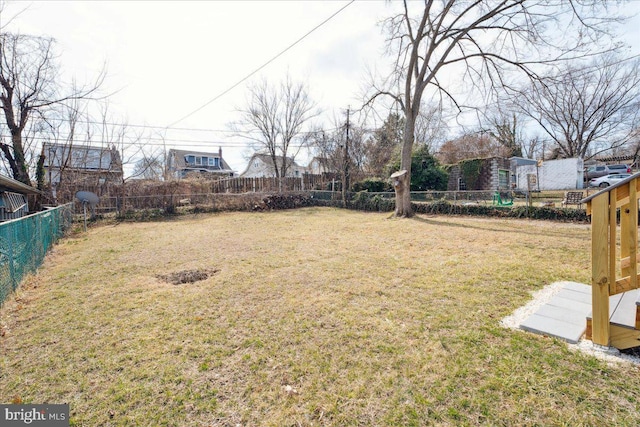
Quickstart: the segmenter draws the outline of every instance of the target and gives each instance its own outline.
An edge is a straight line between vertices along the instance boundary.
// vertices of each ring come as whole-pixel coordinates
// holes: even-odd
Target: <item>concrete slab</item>
[[[564,288],[553,297],[564,298],[573,301],[584,303],[590,305],[592,301],[591,290],[587,293]]]
[[[556,337],[572,343],[577,343],[586,330],[586,319],[592,315],[591,285],[572,282],[565,282],[560,290],[556,293],[543,305],[521,323],[520,328],[534,333]],[[634,328],[635,322],[636,304],[640,296],[640,290],[635,290],[610,297],[610,322]]]
[[[578,343],[586,328],[583,320],[583,325],[578,325],[574,323],[564,322],[548,317],[542,316],[537,314],[533,314],[520,325],[520,328],[527,331],[543,335],[556,337],[573,344]]]
[[[535,314],[545,317],[557,320],[561,322],[569,323],[584,327],[585,322],[584,311],[580,311],[572,310],[547,304],[541,307]]]
[[[634,290],[615,296],[620,296],[618,304],[613,307],[610,301],[610,310],[612,313],[610,321],[619,325],[627,326],[633,328],[635,327],[636,303],[638,295],[638,290]]]
[[[625,294],[623,293],[621,294],[617,294],[609,297],[609,315],[610,321],[612,317],[613,317],[615,312],[619,305],[621,300]],[[587,316],[588,320],[592,318],[592,311],[590,310]]]
[[[556,296],[555,296],[546,304],[549,305],[568,310],[575,311],[586,314],[587,315],[591,313],[591,303],[586,303]]]
[[[591,295],[591,286],[589,285],[584,284],[575,282],[565,282],[563,289],[566,289],[579,292],[586,293],[590,295]]]

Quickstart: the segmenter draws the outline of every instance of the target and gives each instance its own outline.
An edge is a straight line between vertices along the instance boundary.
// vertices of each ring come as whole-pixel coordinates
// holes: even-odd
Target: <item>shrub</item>
[[[419,191],[434,190],[443,191],[447,189],[448,177],[448,171],[440,165],[437,159],[429,153],[429,148],[425,145],[420,145],[413,151],[411,159],[411,174],[410,191]],[[390,164],[390,168],[395,171],[400,169],[400,159]]]
[[[292,209],[311,206],[314,206],[314,200],[309,195],[305,194],[278,193],[269,195],[263,198],[262,203],[262,209],[277,210]]]
[[[384,197],[379,194],[372,195],[365,191],[357,192],[347,207],[357,210],[369,211],[384,212],[393,211],[395,208],[395,199]]]
[[[394,191],[391,185],[388,181],[378,178],[368,178],[361,181],[357,182],[353,184],[352,189],[355,192],[359,192],[364,191],[376,193],[381,192]]]
[[[503,207],[483,205],[458,205],[442,200],[431,203],[412,204],[414,212],[426,214],[461,215],[487,216],[492,217],[542,219],[569,222],[590,222],[585,210],[566,208],[532,207],[521,206],[513,207]]]

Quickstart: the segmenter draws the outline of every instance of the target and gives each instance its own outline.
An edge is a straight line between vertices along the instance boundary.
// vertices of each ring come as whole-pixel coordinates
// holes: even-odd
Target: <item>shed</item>
[[[556,190],[579,189],[583,189],[584,167],[583,159],[577,158],[569,158],[544,161],[539,166],[537,162],[526,164],[518,164],[516,167],[516,180],[517,188],[521,190],[528,190],[528,175],[535,175],[538,183],[538,190]]]
[[[28,195],[35,195],[40,193],[40,191],[30,186],[6,176],[0,175],[0,221],[5,221],[20,218],[28,214],[29,212],[28,199]]]

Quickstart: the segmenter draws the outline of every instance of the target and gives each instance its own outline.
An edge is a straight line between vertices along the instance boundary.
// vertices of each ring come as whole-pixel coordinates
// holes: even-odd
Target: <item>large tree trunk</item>
[[[405,126],[403,136],[403,143],[401,157],[401,170],[391,175],[393,185],[394,185],[396,203],[395,216],[408,218],[414,215],[411,205],[410,194],[411,170],[411,160],[415,131],[415,118],[410,114],[406,114],[405,119]]]
[[[395,216],[398,217],[409,217],[413,215],[413,212],[411,208],[410,197],[410,174],[405,170],[400,170],[391,175],[392,182],[395,192],[396,197],[395,198],[396,203]]]
[[[13,133],[12,136],[13,152],[16,169],[12,171],[14,174],[14,179],[23,183],[27,185],[31,186],[31,182],[28,171],[22,143],[21,133]]]

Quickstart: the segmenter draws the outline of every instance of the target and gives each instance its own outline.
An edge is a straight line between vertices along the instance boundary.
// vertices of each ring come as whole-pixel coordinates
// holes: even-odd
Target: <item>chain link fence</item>
[[[41,264],[48,250],[64,233],[71,226],[73,215],[73,203],[64,205],[41,212],[19,219],[0,223],[0,306],[4,302],[9,294],[16,289],[25,275],[36,270]]]

